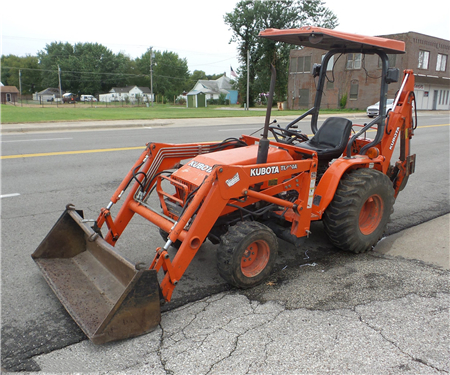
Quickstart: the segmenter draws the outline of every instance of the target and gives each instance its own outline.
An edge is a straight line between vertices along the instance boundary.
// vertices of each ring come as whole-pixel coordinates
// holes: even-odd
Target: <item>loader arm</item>
[[[109,230],[104,239],[113,246],[119,238],[136,212],[140,214],[139,205],[133,204],[135,200],[139,202],[144,202],[150,191],[157,181],[156,177],[165,170],[171,169],[180,164],[184,160],[189,159],[201,154],[210,152],[214,145],[210,143],[186,144],[178,144],[149,143],[146,148],[113,195],[107,207],[102,209],[96,223],[96,230],[100,231],[105,222]],[[114,220],[112,219],[110,209],[122,196],[131,183],[132,185],[121,207]],[[155,224],[168,231],[172,225],[166,220],[157,218],[160,216],[156,215],[145,217],[152,222],[158,220]]]
[[[164,247],[158,247],[150,268],[158,271],[163,269],[165,276],[160,286],[164,299],[169,302],[174,289],[207,236],[216,221],[230,206],[235,207],[234,200],[247,200],[247,205],[251,203],[253,198],[257,201],[263,201],[275,204],[294,213],[292,221],[292,233],[299,237],[306,236],[309,230],[311,210],[312,195],[309,187],[315,173],[317,163],[315,159],[306,160],[259,164],[244,166],[217,165],[202,183],[189,205],[170,230],[168,240]],[[300,193],[296,203],[274,197],[281,191],[292,189],[294,184]],[[256,175],[255,170],[269,172],[281,182],[277,185],[260,190],[256,186],[267,181],[266,175],[260,174]],[[181,245],[172,261],[167,251],[170,245],[181,239]],[[296,177],[292,177],[293,171],[296,173]]]

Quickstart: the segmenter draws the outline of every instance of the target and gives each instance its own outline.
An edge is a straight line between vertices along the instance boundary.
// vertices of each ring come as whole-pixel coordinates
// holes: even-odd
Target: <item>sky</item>
[[[160,51],[169,51],[177,53],[180,58],[186,58],[190,71],[202,70],[209,74],[225,73],[230,77],[230,67],[237,71],[239,65],[237,54],[237,45],[229,42],[233,34],[224,22],[225,13],[232,12],[237,2],[236,0],[182,0],[113,1],[109,2],[90,0],[46,2],[32,0],[21,0],[20,2],[4,1],[1,6],[1,54],[6,55],[13,54],[18,56],[35,55],[52,42],[87,43],[99,43],[116,53],[121,52],[133,58],[140,57],[150,47]],[[368,2],[348,0],[323,0],[325,6],[331,9],[338,17],[339,25],[335,30],[371,36],[413,31],[432,36],[450,40],[450,0],[435,0],[431,7],[422,2],[418,7],[411,3],[389,0],[380,0]]]

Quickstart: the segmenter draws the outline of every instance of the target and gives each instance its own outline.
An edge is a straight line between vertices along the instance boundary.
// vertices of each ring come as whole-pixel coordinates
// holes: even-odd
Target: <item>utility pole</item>
[[[21,77],[21,71],[19,68],[19,89],[20,95],[21,105],[22,103],[22,92]]]
[[[62,102],[62,96],[61,81],[61,77],[60,73],[61,73],[60,67],[58,64],[58,71],[59,87],[60,99]],[[55,102],[58,104],[58,101]]]
[[[151,98],[151,106],[153,107],[154,98],[153,97],[153,61],[152,63],[153,56],[152,47],[150,47],[150,80]]]
[[[248,49],[247,52],[247,106],[246,110],[249,110],[249,67],[250,53]]]
[[[21,79],[21,74],[22,76],[21,71],[19,68],[19,85],[20,97],[22,94],[22,90]]]

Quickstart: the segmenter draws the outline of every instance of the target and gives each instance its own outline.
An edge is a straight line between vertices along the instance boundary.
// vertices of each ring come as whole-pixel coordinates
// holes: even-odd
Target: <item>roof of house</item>
[[[113,87],[110,91],[110,93],[129,93],[132,89],[136,87],[142,91],[143,93],[150,94],[151,92],[150,88],[146,87],[139,87],[135,85],[131,85],[133,86],[119,87]]]
[[[1,92],[6,93],[19,93],[19,90],[14,86],[0,86],[1,88],[0,87]]]
[[[231,89],[232,91],[232,86],[230,82],[230,78],[229,78],[224,75],[216,80],[198,80],[194,87],[195,89],[191,90],[189,94],[193,96],[192,92],[196,91],[200,91],[204,93],[213,94],[222,94],[220,93],[228,94]]]
[[[208,93],[208,92],[200,90],[191,90],[190,92],[185,95],[190,96],[195,95]]]
[[[40,95],[59,95],[59,88],[48,88],[39,92],[37,93]],[[62,92],[64,92],[63,90]]]

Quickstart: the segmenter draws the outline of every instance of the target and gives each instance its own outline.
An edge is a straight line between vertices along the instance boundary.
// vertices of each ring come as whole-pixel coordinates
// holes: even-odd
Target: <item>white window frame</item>
[[[301,56],[297,57],[297,73],[311,73],[311,56],[309,55],[304,55],[306,56]],[[299,63],[299,62],[301,58],[302,63],[300,64]],[[299,65],[302,65],[301,68]],[[309,66],[309,69],[306,68]],[[307,63],[307,59],[309,60]]]
[[[354,70],[361,69],[362,63],[362,54],[360,53],[351,53],[347,55],[346,69],[349,70]]]
[[[421,69],[427,70],[429,65],[430,52],[425,50],[419,50],[418,64],[418,68]]]
[[[445,72],[447,67],[447,65],[448,55],[440,54],[437,55],[436,71],[440,71]]]

